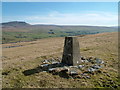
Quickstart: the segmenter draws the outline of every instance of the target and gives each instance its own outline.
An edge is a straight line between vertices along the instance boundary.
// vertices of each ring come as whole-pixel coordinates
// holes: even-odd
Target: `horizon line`
[[[3,22],[3,20],[1,24],[4,23],[17,22],[23,22],[27,23],[31,25],[54,25],[58,26],[56,25],[61,26],[93,26],[106,27],[118,27],[118,25],[107,25],[109,26],[105,25],[107,26],[103,25],[89,25],[85,24],[87,25],[83,24],[59,24],[47,23],[32,23],[24,21],[20,20],[22,21],[7,21]]]

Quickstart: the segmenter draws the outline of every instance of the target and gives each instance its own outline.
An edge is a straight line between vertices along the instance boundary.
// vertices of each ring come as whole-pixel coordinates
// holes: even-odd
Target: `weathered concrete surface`
[[[77,37],[73,36],[68,36],[70,37],[65,37],[64,50],[63,52],[62,63],[69,65],[79,65],[81,63],[80,54],[80,50],[79,43],[77,39]]]

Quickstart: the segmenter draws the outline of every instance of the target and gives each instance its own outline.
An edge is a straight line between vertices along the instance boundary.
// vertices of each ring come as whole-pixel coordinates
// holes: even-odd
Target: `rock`
[[[77,78],[82,79],[82,76],[81,75],[77,75],[73,78]]]
[[[84,76],[88,76],[88,74],[87,73],[83,73],[80,75]]]
[[[67,67],[60,67],[62,68],[58,68],[58,70],[64,72],[66,72],[70,69]]]
[[[101,63],[101,64],[105,64],[103,60]]]
[[[42,63],[46,64],[50,62],[48,60],[44,60]]]
[[[44,71],[42,72],[46,72],[48,71]]]
[[[97,70],[93,68],[89,68],[88,71],[89,72],[93,72]]]
[[[73,75],[78,75],[78,73],[74,70],[72,70],[68,72],[70,73],[68,74]]]
[[[71,68],[78,68],[78,66],[68,66]]]
[[[49,72],[52,73],[50,72],[55,72],[56,68],[52,68],[48,69]]]
[[[54,61],[53,60],[52,64],[60,64],[60,62]]]
[[[93,65],[92,68],[96,69],[103,68],[101,66],[96,64],[97,65]]]
[[[78,67],[79,69],[84,67],[86,65],[78,65]]]
[[[96,58],[96,63],[99,64],[103,64],[105,62],[100,59]]]
[[[96,64],[94,65],[89,68],[88,69],[89,72],[92,72],[97,71],[101,68],[103,67],[101,66]]]
[[[68,69],[64,69],[62,70],[60,71],[62,72],[68,72]]]
[[[90,79],[90,76],[86,76],[86,78]]]
[[[42,64],[41,66],[40,64],[40,69],[44,70],[42,71],[47,71],[49,67],[49,64]]]
[[[41,65],[42,68],[41,69],[45,71],[49,72],[53,74],[57,74],[56,75],[60,74],[60,75],[64,73],[69,76],[73,78],[82,78],[89,79],[92,78],[88,75],[90,75],[94,74],[93,75],[98,73],[102,73],[108,76],[109,77],[111,76],[106,74],[108,72],[105,72],[106,70],[105,71],[101,69],[103,66],[102,64],[104,64],[104,60],[103,62],[101,59],[90,57],[89,58],[87,57],[88,58],[84,57],[79,58],[81,59],[82,64],[74,65],[71,66],[64,63],[61,63],[59,59],[58,61],[58,57],[57,59],[53,59],[45,60],[42,62],[45,63]]]
[[[90,59],[87,59],[88,62],[94,62]]]
[[[55,61],[54,59],[50,59],[48,60],[50,64],[51,63]]]
[[[86,63],[90,61],[87,60],[81,60],[81,62]]]
[[[55,68],[49,68],[48,71],[51,72],[67,72],[68,70],[68,68],[66,67],[59,67]]]
[[[87,58],[88,62],[93,62],[94,61],[94,57],[90,56],[92,57],[89,57]]]
[[[84,60],[81,60],[81,62],[84,62]]]
[[[49,65],[50,64],[43,64],[39,66],[44,67],[45,67]]]
[[[81,60],[86,60],[86,58],[82,56],[81,55]]]

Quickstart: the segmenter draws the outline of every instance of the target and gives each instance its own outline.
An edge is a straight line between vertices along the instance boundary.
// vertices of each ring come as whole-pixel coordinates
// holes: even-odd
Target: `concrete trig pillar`
[[[81,63],[80,54],[80,50],[79,43],[76,36],[67,36],[69,37],[65,37],[64,50],[63,52],[62,63],[69,65],[74,65],[72,66],[79,65]]]

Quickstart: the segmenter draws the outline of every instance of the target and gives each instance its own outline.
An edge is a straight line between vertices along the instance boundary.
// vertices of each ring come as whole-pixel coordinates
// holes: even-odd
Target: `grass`
[[[56,34],[42,33],[37,32],[39,33],[36,33],[32,32],[34,33],[28,32],[3,32],[2,36],[3,38],[2,42],[3,41],[2,43],[4,43],[2,44],[9,43],[21,42],[26,41],[33,41],[44,38],[57,37],[59,37],[68,36],[69,34],[57,32],[54,33]]]
[[[51,32],[51,31],[47,30],[49,31],[43,30],[43,32],[41,32],[38,28],[37,32],[36,30],[31,31],[29,30],[26,32],[22,32],[25,30],[21,30],[13,31],[15,30],[11,31],[13,30],[8,31],[10,30],[5,31],[7,30],[3,30],[2,35],[2,42],[3,44],[8,43],[22,42],[25,41],[33,41],[44,38],[57,37],[73,36],[79,35],[83,36],[81,35],[93,34],[107,32],[113,32],[114,30],[115,29],[111,30],[107,30],[109,29],[105,30],[104,29],[102,30],[98,30],[94,29],[96,30],[93,30],[89,29],[91,30],[85,29],[86,30],[82,29],[84,30],[80,29],[81,30],[77,29],[76,30],[72,29],[74,30],[70,29],[61,31],[61,29],[59,30],[53,30],[53,32],[52,30],[53,34],[48,33]]]
[[[80,51],[87,51],[91,49],[88,48],[81,48]]]
[[[80,48],[81,52],[80,52],[82,56],[92,56],[97,57],[103,60],[106,64],[104,68],[103,67],[102,72],[98,72],[91,76],[91,78],[89,79],[84,78],[80,79],[76,79],[68,78],[70,79],[63,78],[58,75],[53,75],[49,73],[45,72],[40,72],[34,73],[35,69],[39,66],[41,65],[41,61],[45,59],[55,58],[62,57],[63,46],[64,42],[64,38],[48,38],[30,42],[26,42],[16,43],[17,44],[24,45],[21,47],[7,48],[3,48],[3,56],[7,58],[4,58],[3,61],[3,83],[2,87],[5,88],[115,88],[119,89],[120,83],[120,81],[118,79],[118,48],[117,39],[118,41],[117,33],[101,33],[103,34],[89,35],[88,35],[81,37],[78,38],[80,44]],[[35,74],[33,74],[26,76],[22,73],[27,70],[31,70],[30,73],[33,73]],[[12,43],[10,44],[3,44],[3,46],[8,46],[13,45]],[[33,43],[35,44],[30,44]]]

